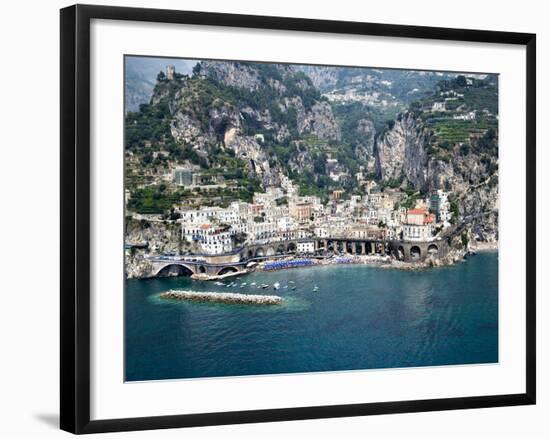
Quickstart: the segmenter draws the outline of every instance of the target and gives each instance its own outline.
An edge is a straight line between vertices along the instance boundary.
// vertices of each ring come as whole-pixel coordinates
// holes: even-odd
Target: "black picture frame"
[[[319,20],[291,18],[117,7],[75,5],[60,10],[60,41],[61,57],[60,64],[61,106],[60,115],[61,147],[61,211],[60,308],[61,312],[60,333],[60,427],[75,434],[276,421],[446,410],[535,404],[536,398],[536,203],[536,149],[536,34]],[[298,31],[456,41],[512,44],[526,47],[526,156],[527,160],[526,203],[526,358],[525,393],[498,395],[292,408],[115,419],[90,420],[90,144],[90,23],[91,19],[119,20]]]

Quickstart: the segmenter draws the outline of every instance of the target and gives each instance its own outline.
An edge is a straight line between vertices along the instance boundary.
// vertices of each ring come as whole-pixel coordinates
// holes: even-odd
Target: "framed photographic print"
[[[535,404],[535,38],[532,34],[162,10],[77,5],[61,10],[61,429],[84,433]]]

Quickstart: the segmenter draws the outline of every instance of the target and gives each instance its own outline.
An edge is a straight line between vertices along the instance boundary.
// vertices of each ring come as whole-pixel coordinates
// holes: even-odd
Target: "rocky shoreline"
[[[489,242],[485,242],[477,241],[470,245],[470,249],[476,252],[493,251],[498,251],[499,247],[498,241]]]

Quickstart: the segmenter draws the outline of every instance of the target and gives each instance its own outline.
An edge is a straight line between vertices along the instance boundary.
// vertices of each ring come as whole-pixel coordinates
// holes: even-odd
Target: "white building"
[[[299,239],[303,239],[312,237],[313,235],[309,230],[305,229],[299,229],[297,230],[296,231],[296,238]]]
[[[389,227],[385,229],[385,239],[391,240],[396,239],[398,238],[400,230],[400,228],[394,227]]]
[[[382,208],[378,210],[378,218],[379,222],[382,222],[387,225],[388,224],[392,221],[392,211]]]
[[[224,228],[216,227],[212,224],[208,223],[201,224],[187,223],[182,224],[182,235],[188,242],[197,242],[204,254],[217,255],[231,252],[233,248],[229,229],[226,227]]]
[[[288,216],[282,216],[278,218],[277,223],[277,231],[280,232],[286,232],[294,230],[296,226],[294,220]]]
[[[404,224],[403,227],[403,239],[406,241],[427,241],[432,239],[432,228],[431,224],[425,224],[421,225],[415,224]]]
[[[448,198],[449,196],[448,192],[439,190],[430,197],[430,210],[436,214],[438,221],[445,222],[450,221],[452,214],[450,210],[450,203]]]
[[[369,229],[367,225],[357,225],[352,227],[348,233],[348,236],[352,238],[359,239],[367,239],[370,237],[369,233]]]
[[[213,231],[215,232],[205,234],[203,241],[201,243],[201,247],[205,253],[214,255],[228,253],[232,251],[232,246],[231,237],[229,231]]]
[[[277,235],[277,223],[273,222],[261,222],[249,221],[248,223],[247,232],[253,239],[258,240],[269,240],[275,238]]]
[[[298,242],[297,245],[297,253],[300,254],[312,254],[315,252],[315,248],[314,241],[307,241],[305,242]]]
[[[315,236],[322,238],[326,238],[329,237],[329,230],[327,227],[323,226],[319,226],[314,228],[314,232]]]
[[[241,217],[238,211],[232,208],[223,209],[218,207],[201,207],[200,209],[188,210],[181,210],[181,218],[183,222],[198,223],[203,223],[210,222],[215,220],[221,223],[225,223],[229,224],[241,221]]]
[[[243,217],[247,215],[248,209],[248,203],[241,201],[232,201],[230,205],[230,209],[235,211],[237,212],[239,216]]]
[[[380,192],[373,192],[368,195],[366,202],[367,205],[374,207],[380,207],[382,204],[384,198],[384,194]]]
[[[476,112],[474,111],[472,111],[465,114],[455,115],[454,114],[453,119],[458,120],[471,121],[476,119]]]
[[[367,208],[364,212],[364,219],[370,224],[376,225],[380,222],[379,221],[378,209],[373,207],[369,207],[371,208]]]
[[[434,214],[430,214],[427,210],[422,208],[423,209],[412,209],[407,212],[406,224],[403,225],[403,239],[406,241],[426,241],[432,239],[432,233],[435,216]]]
[[[282,219],[287,217],[290,221],[289,214],[289,210],[288,206],[276,206],[265,210],[265,217],[268,221],[272,221],[277,222]]]

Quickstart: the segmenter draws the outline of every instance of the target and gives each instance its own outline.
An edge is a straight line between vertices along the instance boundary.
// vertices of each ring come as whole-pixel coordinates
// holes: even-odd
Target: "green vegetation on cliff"
[[[480,153],[497,154],[498,110],[498,77],[494,75],[489,75],[484,79],[466,78],[460,75],[453,79],[440,81],[436,92],[422,99],[411,104],[409,110],[418,117],[431,135],[427,151],[428,155],[436,157],[441,160],[446,161],[450,160],[450,151],[457,147],[462,155],[466,155],[474,151]]]

